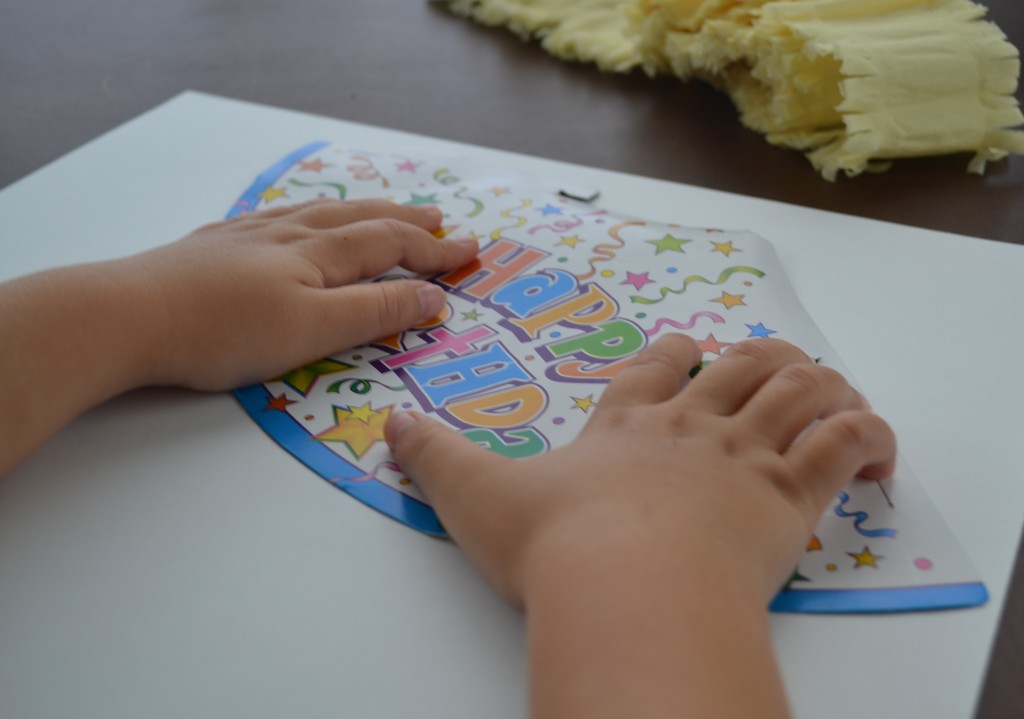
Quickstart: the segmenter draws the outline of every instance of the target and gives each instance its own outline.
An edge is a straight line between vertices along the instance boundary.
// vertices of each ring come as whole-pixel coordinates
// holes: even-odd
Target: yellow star
[[[281,197],[288,197],[284,188],[269,187],[258,195],[268,204],[274,200]]]
[[[359,407],[348,406],[349,415],[344,419],[347,421],[359,421],[368,425],[373,417],[377,416],[381,410],[374,410],[369,401],[363,405]]]
[[[340,442],[346,445],[358,460],[375,444],[384,440],[384,426],[392,411],[394,405],[383,407],[378,410],[372,410],[369,402],[361,408],[350,408],[333,406],[335,425],[314,437],[320,442]],[[365,421],[362,416],[368,417]]]
[[[709,301],[714,302],[718,302],[724,305],[728,310],[738,305],[745,305],[745,302],[743,301],[744,295],[733,295],[723,291],[721,297]]]
[[[556,242],[556,246],[564,245],[573,248],[578,244],[585,241],[575,235],[572,236],[563,236],[557,244]]]
[[[732,241],[722,243],[712,242],[713,246],[712,252],[719,252],[728,257],[733,252],[742,252],[740,249],[733,247]]]
[[[489,191],[494,194],[495,197],[499,197],[504,194],[508,193],[510,191],[508,187],[501,187],[495,186],[497,187],[492,187]]]
[[[572,397],[571,398],[576,406],[574,408],[582,410],[584,413],[588,413],[591,408],[598,404],[592,400],[593,395],[591,394],[584,398]]]
[[[876,561],[885,557],[878,555],[873,555],[866,545],[861,553],[847,553],[848,555],[856,560],[855,568],[859,568],[861,566],[870,566],[878,569]]]

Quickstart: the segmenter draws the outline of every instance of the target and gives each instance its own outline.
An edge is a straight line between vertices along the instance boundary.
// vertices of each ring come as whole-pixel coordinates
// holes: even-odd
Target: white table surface
[[[524,622],[490,592],[453,545],[421,536],[369,510],[316,477],[266,438],[230,396],[157,389],[126,395],[81,417],[0,483],[0,717],[103,719],[130,717],[521,717],[525,710]],[[476,157],[502,168],[552,175],[599,187],[608,209],[693,225],[749,228],[774,242],[796,291],[879,411],[896,427],[905,457],[975,564],[993,597],[983,608],[938,613],[859,617],[775,615],[774,640],[798,717],[968,717],[980,688],[1024,515],[1024,482],[1019,446],[1024,396],[1019,286],[1024,272],[1024,248],[850,217],[450,143],[188,92],[0,192],[0,280],[47,267],[126,254],[176,239],[200,224],[220,218],[258,173],[310,139],[327,139],[385,151],[428,149]],[[39,390],[39,400],[59,402],[62,384],[76,381],[73,356],[63,374]]]

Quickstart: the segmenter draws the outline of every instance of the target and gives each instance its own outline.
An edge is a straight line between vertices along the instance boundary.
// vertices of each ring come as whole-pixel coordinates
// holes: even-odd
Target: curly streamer
[[[726,320],[716,313],[704,311],[700,311],[693,314],[687,323],[681,323],[668,318],[659,318],[652,328],[645,330],[645,334],[649,336],[655,335],[666,325],[682,330],[692,329],[700,317],[706,317],[710,319],[715,323],[724,323]]]
[[[721,272],[716,281],[712,281],[700,275],[692,275],[685,278],[682,287],[675,290],[664,287],[659,290],[661,297],[657,299],[652,299],[637,295],[630,296],[630,300],[635,303],[649,305],[661,302],[670,294],[683,294],[690,284],[697,282],[713,285],[719,285],[723,283],[732,275],[740,272],[752,274],[759,278],[764,277],[765,273],[755,268],[744,266],[735,266],[726,269]]]
[[[383,469],[387,469],[397,473],[401,473],[401,469],[398,464],[392,461],[385,461],[378,464],[369,472],[360,476],[352,478],[332,478],[329,481],[336,486],[341,486],[342,483],[349,482],[359,482],[371,480],[378,480],[377,474]]]
[[[580,280],[584,280],[593,276],[597,272],[595,264],[599,262],[608,262],[616,256],[615,251],[624,247],[625,243],[620,234],[621,230],[629,226],[643,226],[647,223],[639,221],[627,221],[614,226],[608,230],[608,234],[615,240],[617,244],[599,244],[594,247],[591,257],[586,261],[591,271],[576,276]]]
[[[345,200],[347,195],[347,190],[346,186],[340,183],[325,182],[317,183],[307,183],[292,178],[287,181],[293,186],[306,187],[328,186],[333,188],[337,191],[339,200]]]
[[[352,383],[349,388],[353,392],[360,395],[364,395],[370,392],[373,384],[377,384],[391,391],[399,392],[408,389],[403,385],[396,387],[387,385],[381,381],[361,378],[347,378],[333,383],[328,388],[326,392],[339,393],[342,386],[348,383]]]
[[[477,216],[484,210],[484,203],[476,198],[464,196],[464,194],[468,189],[467,187],[463,187],[454,193],[453,197],[469,201],[473,204],[473,210],[468,213],[465,217],[470,218]]]
[[[367,181],[380,179],[382,183],[382,187],[386,189],[390,187],[390,183],[388,179],[382,175],[369,158],[361,155],[353,156],[353,160],[363,164],[355,164],[349,165],[346,169],[353,173],[353,177],[357,180],[362,180]]]
[[[451,185],[460,182],[460,178],[452,174],[448,168],[442,168],[435,171],[432,176],[434,180],[443,185]]]
[[[840,491],[838,494],[840,501],[835,510],[835,514],[842,518],[846,518],[851,517],[855,518],[853,525],[856,531],[864,536],[871,537],[896,537],[897,530],[885,528],[870,530],[861,528],[861,524],[869,518],[868,513],[862,511],[848,512],[844,510],[844,505],[851,500],[846,492]]]
[[[495,240],[500,238],[504,230],[514,229],[523,226],[527,224],[527,218],[510,214],[516,210],[522,210],[529,207],[533,204],[532,200],[528,198],[524,198],[520,206],[504,210],[499,214],[506,219],[517,219],[516,224],[504,227],[497,228],[490,233],[490,239]]]

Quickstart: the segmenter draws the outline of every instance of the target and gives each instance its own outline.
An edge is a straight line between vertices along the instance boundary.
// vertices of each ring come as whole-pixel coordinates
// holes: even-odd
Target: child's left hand
[[[404,207],[383,201],[344,202],[324,200],[262,212],[204,226],[180,241],[132,257],[45,271],[0,284],[0,375],[11,378],[0,414],[0,474],[11,468],[64,423],[93,406],[127,390],[156,383],[216,391],[263,379],[377,338],[401,332],[436,315],[444,305],[444,291],[426,281],[405,279],[375,283],[359,283],[398,265],[421,274],[442,272],[469,263],[477,253],[476,239],[439,239],[432,234],[439,229],[442,217],[437,207]],[[68,383],[59,402],[38,402],[37,389],[67,370],[68,357],[74,361],[75,381]]]
[[[442,288],[417,279],[357,284],[397,265],[424,275],[456,268],[474,259],[478,245],[475,239],[438,239],[432,233],[440,228],[442,216],[437,207],[405,207],[378,200],[345,202],[322,200],[241,217],[201,227],[180,241],[122,261],[128,272],[146,278],[144,304],[151,323],[160,329],[148,349],[154,374],[146,379],[146,384],[180,385],[199,389],[224,389],[267,378],[302,364],[407,329],[438,314],[445,302]]]

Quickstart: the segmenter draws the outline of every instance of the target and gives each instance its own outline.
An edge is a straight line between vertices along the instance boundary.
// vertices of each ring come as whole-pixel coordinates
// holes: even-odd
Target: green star
[[[301,395],[305,397],[317,379],[321,376],[355,369],[355,365],[326,358],[324,359],[290,371],[286,374],[269,381],[281,381],[290,386]]]
[[[467,311],[461,313],[464,320],[477,320],[481,317],[480,313],[476,310]]]
[[[646,242],[656,247],[656,255],[666,251],[671,251],[683,253],[682,245],[691,242],[692,240],[674,237],[670,234],[666,234],[662,239],[656,240],[647,240]]]
[[[411,193],[411,199],[403,205],[407,206],[413,206],[437,204],[438,200],[435,192],[428,195],[420,195],[415,192]]]

